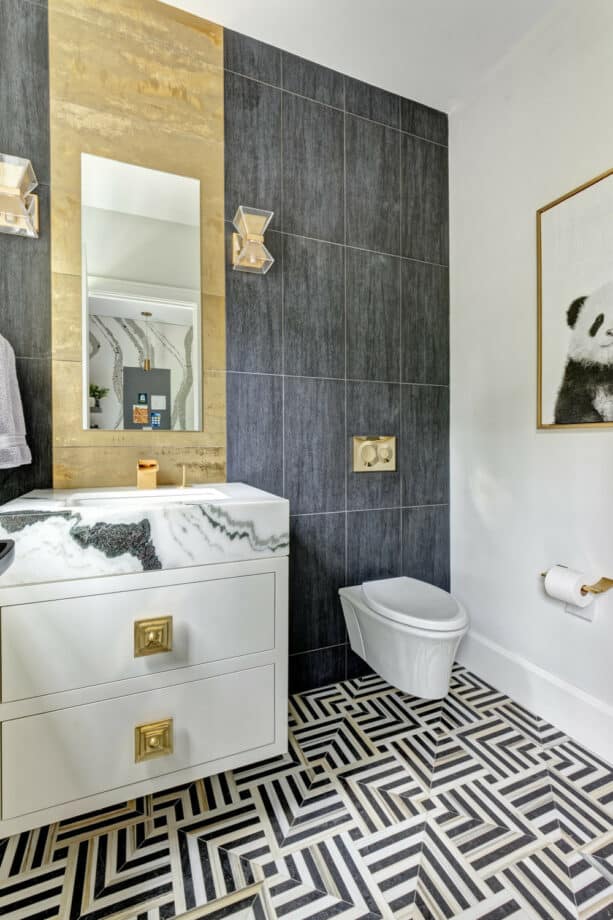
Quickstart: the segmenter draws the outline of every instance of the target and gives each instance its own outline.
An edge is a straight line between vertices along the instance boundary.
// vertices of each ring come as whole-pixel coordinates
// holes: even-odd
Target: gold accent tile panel
[[[82,299],[81,276],[58,273],[54,273],[52,277],[52,358],[59,360],[80,362],[82,358]]]
[[[143,17],[140,33],[135,30],[128,34],[116,30],[113,18],[108,15],[106,25],[58,13],[53,3],[50,8],[49,27],[53,34],[53,42],[50,48],[50,68],[53,75],[53,98],[90,109],[99,109],[125,117],[148,122],[152,127],[160,123],[168,130],[197,135],[206,139],[214,135],[214,118],[221,110],[218,88],[221,70],[196,52],[188,56],[171,47],[151,43],[148,38],[148,17]],[[152,2],[142,4],[152,10]]]
[[[136,483],[136,463],[142,455],[142,448],[133,446],[62,447],[54,449],[54,484],[56,488],[79,488],[112,487]],[[185,447],[178,451],[174,446],[155,447],[155,455],[160,465],[157,482],[162,485],[180,485],[182,481],[182,465],[186,464],[187,484],[194,483],[220,482],[225,480],[225,449],[220,447]]]
[[[51,115],[51,154],[53,186],[52,207],[52,271],[81,276],[81,154],[86,153],[120,160],[148,168],[189,176],[201,180],[201,237],[202,291],[225,296],[225,266],[223,212],[224,208],[223,111],[214,117],[220,138],[204,139],[192,134],[183,134],[144,120],[58,101],[52,96],[50,107]],[[223,77],[219,76],[219,93],[223,94]]]
[[[140,0],[99,0],[95,2],[84,2],[80,0],[51,0],[50,7],[52,12],[69,15],[87,21],[92,27],[105,30],[112,22],[114,33],[141,42],[145,36],[147,42],[164,46],[183,58],[196,56],[217,68],[222,58],[222,30],[218,25],[160,2],[152,15],[153,3],[145,4]]]
[[[188,481],[223,481],[226,477],[225,316],[223,57],[223,28],[154,0],[49,0],[50,84],[52,184],[52,280],[54,485],[59,488],[133,484],[137,459],[147,452],[160,462],[160,483],[180,483],[183,463],[187,465]],[[96,431],[82,429],[80,165],[83,152],[199,179],[201,184],[203,379],[203,432]]]
[[[203,431],[179,432],[164,430],[144,432],[137,430],[99,430],[82,428],[82,406],[81,401],[82,361],[62,361],[54,359],[52,381],[53,425],[53,438],[54,448],[64,447],[107,446],[138,446],[142,457],[144,451],[154,452],[153,457],[158,460],[156,451],[163,445],[176,447],[179,452],[185,447],[225,445],[226,429],[225,398],[226,374],[217,372],[205,372],[202,379],[203,397]]]

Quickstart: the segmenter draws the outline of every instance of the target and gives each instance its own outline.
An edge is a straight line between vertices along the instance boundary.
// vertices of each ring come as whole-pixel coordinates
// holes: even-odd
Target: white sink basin
[[[95,506],[108,507],[113,506],[120,507],[128,504],[135,504],[145,503],[149,505],[171,504],[186,502],[196,503],[204,501],[216,501],[226,499],[226,495],[219,489],[207,486],[175,487],[169,486],[150,490],[146,489],[122,488],[116,490],[108,489],[103,489],[87,491],[81,490],[65,497],[65,506],[70,507]]]

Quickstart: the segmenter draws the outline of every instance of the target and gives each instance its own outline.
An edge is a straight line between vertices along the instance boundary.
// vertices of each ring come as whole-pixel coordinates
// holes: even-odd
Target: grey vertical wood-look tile
[[[401,99],[401,127],[404,131],[440,144],[447,145],[448,141],[448,118],[446,113],[408,99]]]
[[[279,495],[283,494],[283,465],[281,441],[282,421],[282,378],[278,376],[227,373],[227,481],[244,481],[254,486]]]
[[[401,501],[400,474],[402,463],[402,442],[400,438],[400,384],[373,382],[347,381],[347,509],[353,510],[399,506]],[[353,472],[353,446],[352,439],[354,435],[395,435],[397,439],[397,472]]]
[[[402,237],[401,252],[405,257],[447,265],[449,258],[448,223],[448,152],[446,148],[403,133],[401,142],[402,152],[402,176],[401,215]]]
[[[345,435],[345,383],[342,381],[287,377],[285,382],[284,428],[285,446],[285,494],[290,502],[290,510],[293,514],[343,510],[345,499],[345,452],[343,448]]]
[[[345,302],[344,279],[344,248],[338,245],[300,237],[284,236],[284,340],[286,373],[294,375],[343,378],[345,374]]]
[[[400,381],[400,272],[401,260],[391,256],[347,248],[347,375],[349,379]]]
[[[447,268],[436,265],[411,261],[402,261],[402,381],[447,385],[449,380],[449,273]]]
[[[47,11],[43,6],[21,0],[1,0],[0,5],[0,104],[0,151],[11,155],[24,157],[31,160],[39,182],[48,186],[50,179],[49,140],[49,93]]]
[[[366,580],[372,580],[399,576],[401,568],[401,509],[396,509],[349,512],[347,528],[347,579],[349,585],[357,585]]]
[[[346,120],[346,191],[347,245],[394,254],[400,254],[400,136],[397,131],[365,120],[347,115]]]
[[[17,356],[30,357],[48,357],[51,351],[51,308],[50,253],[49,188],[41,185],[38,190],[40,214],[40,235],[38,239],[30,239],[0,233],[0,332],[11,344]]]
[[[369,664],[358,655],[354,653],[349,644],[347,645],[346,666],[346,679],[353,679],[366,676],[373,673],[373,671]]]
[[[345,584],[345,513],[292,517],[290,523],[291,544],[290,551],[290,654],[340,644],[345,641],[345,626],[337,590]]]
[[[226,226],[226,332],[227,370],[244,372],[281,373],[283,368],[282,341],[282,265],[283,251],[282,236],[274,231],[267,232],[266,245],[276,261],[265,276],[232,270],[231,261],[231,241],[233,226],[227,221]]]
[[[346,108],[348,112],[397,128],[400,126],[400,97],[392,93],[350,77],[345,77]]]
[[[336,242],[344,242],[344,132],[342,112],[290,94],[284,94],[283,113],[283,229],[289,233]]]
[[[228,221],[232,220],[239,205],[275,211],[270,228],[281,228],[282,176],[281,153],[281,90],[226,72],[224,81],[225,117],[225,216]]]
[[[279,49],[237,32],[224,28],[224,67],[229,70],[257,80],[277,86],[281,86],[281,53]]]
[[[401,476],[402,480],[402,504],[406,506],[447,503],[449,495],[449,392],[446,387],[402,384],[401,425],[403,459]]]
[[[301,692],[343,680],[345,676],[345,656],[346,646],[342,644],[337,646],[289,656],[289,690],[290,694]]]
[[[17,376],[24,413],[26,432],[26,438],[32,454],[32,464],[0,471],[0,504],[34,489],[50,487],[52,483],[51,380],[51,358],[17,358]]]
[[[403,523],[402,574],[428,582],[449,591],[449,551],[449,510],[448,505],[428,508],[413,508],[403,509]]]
[[[282,60],[283,76],[283,88],[290,92],[298,94],[322,103],[339,108],[344,108],[344,78],[342,74],[297,56],[284,52]]]

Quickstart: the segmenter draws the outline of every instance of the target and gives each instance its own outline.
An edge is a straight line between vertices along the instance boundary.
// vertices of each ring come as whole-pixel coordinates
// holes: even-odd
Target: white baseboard
[[[524,658],[507,650],[483,636],[472,631],[462,641],[457,658],[460,663],[529,710],[550,722],[598,756],[613,764],[613,708],[592,696],[553,675]]]

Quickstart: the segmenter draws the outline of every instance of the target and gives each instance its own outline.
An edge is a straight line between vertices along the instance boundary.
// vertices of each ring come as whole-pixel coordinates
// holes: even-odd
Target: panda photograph
[[[538,309],[538,428],[613,425],[613,169],[557,199],[537,212]]]

